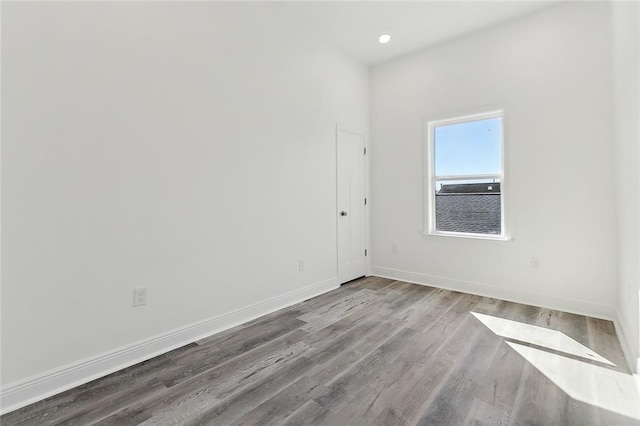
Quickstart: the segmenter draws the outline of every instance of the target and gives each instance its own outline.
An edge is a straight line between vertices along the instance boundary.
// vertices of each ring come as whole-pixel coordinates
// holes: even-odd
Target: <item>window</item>
[[[503,124],[503,111],[487,113],[429,122],[428,127],[426,213],[425,228],[429,234],[502,239],[506,238],[504,214]]]

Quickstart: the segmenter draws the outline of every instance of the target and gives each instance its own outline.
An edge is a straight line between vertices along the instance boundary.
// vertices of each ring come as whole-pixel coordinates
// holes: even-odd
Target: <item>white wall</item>
[[[77,363],[120,350],[120,363],[167,348],[176,339],[136,352],[126,352],[131,344],[266,301],[270,303],[210,326],[224,326],[336,286],[335,123],[368,130],[368,85],[366,68],[292,34],[288,23],[266,18],[277,4],[163,3],[109,3],[3,4],[2,16],[2,206],[2,382],[4,389],[25,391],[10,403],[69,384],[70,377],[25,390],[23,385],[63,368],[80,382],[107,365],[78,370]],[[148,306],[132,308],[133,287],[148,287]],[[306,270],[298,273],[298,258],[304,258]]]
[[[615,114],[616,182],[618,205],[618,227],[619,249],[618,253],[619,301],[618,333],[623,341],[627,356],[635,366],[636,370],[640,372],[640,318],[639,310],[640,288],[640,179],[638,170],[640,166],[640,4],[633,2],[614,2],[612,15],[614,80],[615,98],[614,110]]]
[[[376,274],[613,319],[616,303],[616,183],[613,166],[611,36],[609,5],[601,3],[562,5],[374,67],[371,74],[372,264]],[[505,108],[508,218],[512,242],[487,241],[423,235],[423,125],[427,120]],[[529,258],[534,256],[540,259],[540,270],[531,270]],[[392,244],[398,244],[398,254],[392,253]]]

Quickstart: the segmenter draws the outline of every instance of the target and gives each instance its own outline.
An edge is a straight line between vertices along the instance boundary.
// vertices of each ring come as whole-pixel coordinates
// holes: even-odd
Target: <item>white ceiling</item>
[[[545,8],[557,3],[548,1],[431,1],[412,2],[392,1],[377,2],[355,1],[304,2],[270,3],[280,19],[299,24],[298,30],[322,38],[343,52],[367,64],[371,65],[466,34]],[[392,34],[392,41],[386,45],[378,44],[378,36],[384,33]]]

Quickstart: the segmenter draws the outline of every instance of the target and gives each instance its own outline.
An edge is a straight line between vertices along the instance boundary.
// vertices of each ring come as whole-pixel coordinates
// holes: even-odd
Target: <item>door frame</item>
[[[369,138],[366,132],[355,129],[353,127],[344,125],[340,123],[336,123],[335,130],[335,142],[334,146],[335,150],[335,198],[334,211],[336,235],[335,245],[336,249],[335,257],[336,263],[336,280],[338,285],[344,284],[339,281],[339,259],[338,216],[338,187],[339,183],[338,178],[338,150],[339,136],[340,132],[348,133],[362,137],[366,154],[363,153],[363,164],[364,168],[363,185],[363,190],[367,203],[364,209],[363,222],[364,220],[364,244],[365,248],[368,252],[365,258],[365,276],[371,276],[371,270],[370,227],[370,208],[371,204],[369,187],[370,175],[370,166],[369,161],[370,155]]]

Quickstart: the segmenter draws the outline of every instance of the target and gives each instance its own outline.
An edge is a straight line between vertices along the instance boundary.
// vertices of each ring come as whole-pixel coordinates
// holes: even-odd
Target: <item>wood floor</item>
[[[477,296],[371,277],[362,279],[325,294],[126,369],[1,417],[1,425],[173,425],[394,425],[605,425],[640,424],[633,408],[638,400],[611,322]]]

